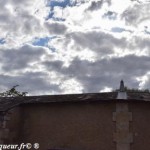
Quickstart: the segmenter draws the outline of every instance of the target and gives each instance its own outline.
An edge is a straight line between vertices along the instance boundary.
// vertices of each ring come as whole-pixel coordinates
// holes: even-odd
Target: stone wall
[[[113,121],[117,122],[116,123],[116,131],[114,133],[114,140],[116,143],[116,150],[130,150],[130,143],[134,142],[133,141],[133,136],[131,132],[130,134],[129,128],[130,130],[129,125],[130,123],[128,122],[132,121],[132,112],[129,112],[128,103],[121,102],[117,102],[119,103],[116,103],[116,112],[113,113]]]
[[[13,142],[26,143],[40,143],[40,150],[44,150],[52,148],[61,148],[83,150],[109,150],[107,149],[115,150],[115,142],[111,139],[113,139],[113,132],[115,128],[115,124],[112,120],[112,115],[115,110],[115,103],[110,102],[110,103],[105,102],[101,103],[97,102],[91,103],[79,102],[81,103],[64,103],[42,104],[34,104],[26,105],[22,106],[21,111],[21,119],[20,124],[22,127],[20,131],[20,136],[18,137],[18,141]]]
[[[113,100],[115,101],[97,102],[93,102],[89,103],[87,102],[65,103],[56,103],[34,104],[28,104],[17,107],[11,111],[6,115],[3,120],[0,124],[0,142],[20,144],[19,143],[40,143],[40,150],[45,150],[53,148],[60,148],[78,150],[141,150],[145,150],[150,149],[149,138],[150,140],[150,103],[142,101],[127,101]],[[1,119],[3,118],[1,113]]]
[[[148,102],[141,102],[143,101],[139,102],[130,103],[129,108],[131,112],[132,110],[132,123],[130,125],[130,131],[132,131],[133,135],[133,143],[131,145],[131,150],[149,150],[150,148],[150,103]]]

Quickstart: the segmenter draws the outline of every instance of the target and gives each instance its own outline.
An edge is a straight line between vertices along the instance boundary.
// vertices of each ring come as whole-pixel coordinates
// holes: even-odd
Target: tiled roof
[[[71,102],[86,102],[103,101],[109,101],[116,100],[117,96],[117,92],[110,92],[106,93],[96,93],[78,94],[74,94],[58,95],[40,96],[36,96],[18,97],[0,97],[0,110],[1,112],[6,111],[21,104],[38,103],[46,103]],[[127,98],[126,100],[150,101],[150,93],[136,92],[130,92],[128,93],[127,94]]]
[[[150,101],[150,93],[146,92],[128,92],[127,95],[127,99],[132,100],[130,99],[135,100],[139,100],[146,101]]]

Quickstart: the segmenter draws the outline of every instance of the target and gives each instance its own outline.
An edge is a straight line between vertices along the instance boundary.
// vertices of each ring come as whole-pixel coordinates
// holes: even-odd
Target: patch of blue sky
[[[35,38],[34,42],[32,44],[36,46],[47,46],[49,39],[50,38],[47,37],[43,38]]]
[[[5,39],[3,38],[0,39],[0,43],[1,45],[5,44]]]
[[[53,18],[54,12],[52,11],[51,10],[49,14],[46,18],[47,21],[49,18]]]
[[[58,6],[64,8],[68,6],[71,6],[69,7],[76,5],[76,1],[68,0],[50,0],[48,4],[51,8],[55,8],[53,7]]]
[[[31,43],[35,46],[41,46],[49,48],[52,52],[55,52],[56,49],[52,46],[49,46],[48,43],[49,41],[57,37],[55,36],[50,37],[38,38],[35,38],[34,42]]]
[[[57,36],[53,36],[51,37],[37,38],[36,37],[32,44],[36,46],[43,46],[47,47],[48,46],[48,42],[52,39],[56,37]]]
[[[54,12],[52,10],[46,18],[46,20],[51,19],[55,21],[61,21],[61,22],[65,21],[65,19],[60,17],[54,17]]]
[[[56,6],[63,7],[63,8],[70,4],[70,0],[62,0],[64,1],[60,0],[61,1],[55,0],[51,0],[49,6],[53,8],[54,7]]]
[[[65,19],[61,18],[57,18],[53,17],[54,15],[54,11],[53,13],[54,7],[58,6],[56,7],[59,7],[64,8],[68,6],[71,7],[76,5],[76,1],[68,0],[49,0],[49,2],[47,4],[48,7],[50,7],[50,11],[48,17],[47,15],[46,20],[51,19],[55,20],[56,21],[65,21]]]

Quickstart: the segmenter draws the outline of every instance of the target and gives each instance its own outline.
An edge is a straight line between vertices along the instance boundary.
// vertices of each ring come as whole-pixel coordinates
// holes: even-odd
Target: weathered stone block
[[[114,133],[114,141],[116,141],[118,143],[124,143],[122,144],[131,143],[133,142],[133,135],[131,133],[127,132],[116,132],[118,133]]]
[[[122,132],[120,131],[129,132],[129,122],[119,122],[121,123],[116,123],[116,132]]]
[[[113,121],[117,121],[122,122],[132,121],[132,113],[130,112],[125,112],[121,111],[123,112],[114,112],[113,115]]]
[[[116,115],[116,121],[121,122],[127,122],[132,121],[132,113],[128,112],[117,112]]]
[[[130,150],[130,144],[123,144],[121,143],[120,145],[120,143],[116,145],[117,149],[118,150]]]

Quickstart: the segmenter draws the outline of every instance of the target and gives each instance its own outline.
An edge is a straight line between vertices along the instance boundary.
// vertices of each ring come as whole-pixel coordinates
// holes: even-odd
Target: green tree
[[[133,88],[131,89],[127,87],[124,87],[125,91],[130,92],[143,92],[150,93],[150,90],[148,89],[137,89]],[[117,89],[113,91],[117,92],[120,91],[118,90],[120,89]]]
[[[20,86],[18,85],[14,85],[16,86],[13,86],[10,90],[0,93],[0,97],[20,97],[28,95],[27,94],[27,92],[18,92],[20,91],[16,90],[16,87]]]

